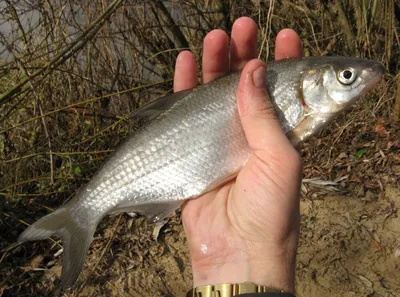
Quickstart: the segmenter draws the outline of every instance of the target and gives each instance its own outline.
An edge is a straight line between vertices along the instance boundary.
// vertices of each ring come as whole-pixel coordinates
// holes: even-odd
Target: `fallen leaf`
[[[381,134],[385,133],[386,131],[386,129],[381,125],[379,124],[375,126],[375,132]]]
[[[355,158],[358,159],[360,159],[367,151],[367,149],[365,148],[361,148],[363,149],[358,150],[356,154],[355,153]]]

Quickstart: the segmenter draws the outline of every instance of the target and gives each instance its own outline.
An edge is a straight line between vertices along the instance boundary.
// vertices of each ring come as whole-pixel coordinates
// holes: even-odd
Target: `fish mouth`
[[[365,69],[365,71],[369,71],[374,77],[375,78],[371,80],[373,80],[376,82],[380,80],[382,76],[386,71],[386,69],[384,65],[380,63],[376,62],[372,65],[372,67]]]
[[[376,62],[374,66],[372,67],[374,71],[382,76],[386,71],[386,67],[381,63]]]
[[[366,81],[367,81],[364,89],[362,90],[357,98],[363,95],[376,86],[381,79],[386,70],[385,66],[383,64],[376,62],[374,62],[371,66],[364,69],[363,72],[368,73],[364,76],[366,76]]]

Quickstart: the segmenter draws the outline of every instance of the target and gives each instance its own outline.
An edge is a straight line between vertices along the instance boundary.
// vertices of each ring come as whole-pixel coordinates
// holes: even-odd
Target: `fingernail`
[[[264,88],[266,87],[265,78],[265,68],[264,66],[260,66],[260,67],[253,71],[252,78],[253,76],[253,83],[255,87],[260,88]]]

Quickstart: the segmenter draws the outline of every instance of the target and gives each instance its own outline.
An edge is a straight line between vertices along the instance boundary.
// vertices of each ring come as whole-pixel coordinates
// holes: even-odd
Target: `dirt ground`
[[[304,178],[302,187],[301,210],[302,219],[296,271],[297,297],[349,296],[387,297],[400,296],[400,122],[390,117],[390,95],[381,95],[386,101],[364,101],[340,117],[319,135],[304,144],[301,153],[304,163]],[[52,239],[21,244],[16,243],[19,234],[26,228],[26,224],[32,223],[59,205],[59,201],[37,199],[33,204],[0,204],[0,296],[83,296],[184,296],[191,287],[191,269],[184,231],[178,214],[162,229],[158,241],[152,239],[153,227],[142,217],[133,218],[126,214],[106,217],[99,225],[89,252],[84,269],[73,290],[63,295],[60,291],[60,279],[62,258],[60,243]]]
[[[326,131],[319,139],[304,145],[302,150],[305,177],[302,188],[301,211],[302,216],[296,275],[297,296],[301,297],[332,296],[400,296],[400,168],[398,127],[381,121],[377,132],[376,127],[348,121],[356,114],[361,118],[365,116],[357,109],[334,123],[331,131]],[[101,222],[89,252],[85,267],[74,290],[63,296],[184,296],[191,286],[191,270],[185,236],[178,213],[162,230],[158,242],[152,239],[153,227],[142,217],[133,218],[126,214],[108,217]],[[0,282],[0,296],[59,296],[60,292],[61,255],[54,256],[61,247],[49,240],[20,245],[12,244],[2,251],[0,272],[4,277]],[[15,220],[11,217],[4,217],[3,226],[15,227]],[[363,156],[353,157],[361,148],[365,149]],[[14,237],[9,239],[10,244],[16,240],[19,232],[15,232]],[[339,135],[341,137],[332,139],[332,134]]]
[[[325,197],[321,199],[303,199],[301,203],[302,223],[296,273],[297,296],[400,296],[400,217],[398,211],[400,207],[400,188],[389,187],[377,196],[366,199],[338,195]],[[66,296],[183,296],[191,285],[191,271],[184,232],[178,217],[174,218],[162,231],[158,243],[151,239],[152,226],[148,225],[144,218],[132,219],[127,214],[110,218],[109,227],[105,229],[103,234],[99,234],[92,246],[85,269],[75,290]],[[58,295],[59,277],[61,270],[60,256],[56,258],[56,264],[51,266],[55,259],[49,255],[41,255],[33,258],[23,273],[36,280],[35,293],[41,292],[41,296],[49,296]],[[4,296],[12,296],[5,289]],[[29,292],[22,290],[26,293],[17,296],[27,296]],[[28,287],[32,288],[32,278]],[[57,251],[57,246],[52,252]]]
[[[379,197],[373,200],[365,201],[356,198],[343,196],[333,196],[318,200],[303,200],[301,204],[302,214],[302,221],[300,247],[298,252],[297,275],[297,290],[298,296],[400,296],[400,219],[396,211],[400,206],[400,190],[396,188],[386,188]]]
[[[127,116],[141,105],[166,93],[172,87],[171,80],[178,49],[190,48],[200,62],[205,33],[216,27],[230,32],[233,20],[242,15],[252,16],[259,26],[260,58],[272,58],[276,33],[282,28],[292,28],[300,33],[306,56],[337,55],[364,57],[383,62],[388,70],[380,84],[317,136],[303,144],[304,176],[301,201],[301,228],[296,271],[296,292],[299,297],[341,296],[400,297],[400,120],[399,39],[400,1],[206,1],[127,1],[108,22],[106,16],[98,23],[94,19],[103,15],[106,1],[82,1],[45,1],[8,1],[0,7],[0,16],[14,28],[10,37],[1,30],[0,48],[3,44],[15,57],[9,62],[0,61],[0,97],[9,91],[11,101],[0,108],[0,189],[0,297],[29,296],[103,297],[126,296],[185,296],[192,284],[192,275],[185,235],[178,213],[162,230],[157,242],[152,239],[153,227],[142,217],[133,217],[123,214],[106,217],[98,227],[83,270],[75,287],[70,292],[62,293],[60,279],[62,264],[61,243],[55,239],[19,244],[16,239],[27,226],[67,201],[79,187],[87,182],[112,150],[126,137],[135,124],[127,120]],[[18,15],[40,12],[39,23],[24,34]],[[169,14],[163,3],[170,3],[173,13]],[[15,87],[29,77],[25,86]],[[172,21],[179,16],[179,22]]]

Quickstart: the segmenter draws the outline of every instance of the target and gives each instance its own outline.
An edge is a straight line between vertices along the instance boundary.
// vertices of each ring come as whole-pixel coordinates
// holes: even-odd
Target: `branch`
[[[355,47],[354,42],[355,38],[353,34],[352,29],[349,22],[343,9],[342,2],[343,1],[337,0],[339,1],[329,4],[328,3],[328,7],[333,14],[337,13],[337,20],[341,27],[346,38],[347,43],[349,48],[350,48],[353,53],[355,52]]]
[[[395,79],[396,85],[396,89],[397,89],[395,101],[394,106],[394,113],[395,119],[399,120],[400,118],[400,77],[398,74],[396,81]]]
[[[176,39],[178,43],[178,47],[181,48],[189,48],[189,44],[180,28],[175,22],[171,15],[168,11],[164,4],[162,0],[156,0],[158,1],[154,1],[155,6],[158,8],[162,18],[166,21],[168,28]]]
[[[83,47],[88,41],[92,39],[101,28],[115,10],[124,0],[114,0],[100,17],[94,21],[88,29],[80,36],[66,48],[60,53],[53,58],[46,67],[39,70],[35,72],[30,76],[26,78],[20,82],[12,88],[4,92],[0,97],[0,106],[12,100],[18,93],[21,89],[26,84],[38,76],[43,74],[42,79],[46,77],[52,70],[53,68],[58,66],[62,64]]]

